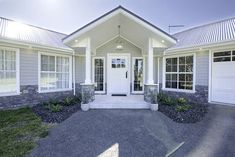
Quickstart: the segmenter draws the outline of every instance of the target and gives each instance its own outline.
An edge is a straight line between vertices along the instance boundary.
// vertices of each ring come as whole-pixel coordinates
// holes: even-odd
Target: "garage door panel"
[[[212,88],[211,95],[212,101],[217,102],[223,103],[234,104],[235,106],[235,62],[233,61],[227,61],[223,62],[213,62],[212,65],[212,83],[211,81]]]

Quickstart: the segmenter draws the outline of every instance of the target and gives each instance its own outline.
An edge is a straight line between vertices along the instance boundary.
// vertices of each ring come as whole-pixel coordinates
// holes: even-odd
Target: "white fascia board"
[[[120,13],[124,15],[141,25],[150,30],[158,35],[159,35],[164,39],[169,41],[174,44],[175,44],[178,42],[172,38],[171,38],[162,32],[158,30],[152,26],[138,18],[132,15],[124,10],[120,8],[115,11],[105,16],[91,24],[77,32],[73,34],[67,38],[62,41],[66,44],[77,38],[82,34],[94,28],[98,25],[101,24],[106,21],[118,14]]]
[[[94,28],[98,25],[101,24],[106,21],[110,19],[119,13],[120,13],[120,9],[117,10],[105,16],[91,24],[77,32],[73,34],[67,38],[63,40],[63,43],[67,44],[68,43],[75,39],[76,38],[77,38],[82,34]]]
[[[136,17],[127,12],[123,10],[120,10],[121,13],[126,16],[133,20],[139,24],[150,30],[158,35],[160,35],[162,38],[167,40],[174,44],[175,44],[178,42],[172,38],[171,38],[162,32],[158,30],[152,26]]]

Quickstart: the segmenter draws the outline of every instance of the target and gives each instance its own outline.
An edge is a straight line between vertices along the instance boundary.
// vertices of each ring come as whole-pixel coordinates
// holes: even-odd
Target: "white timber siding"
[[[37,85],[38,83],[38,52],[36,50],[24,49],[20,49],[20,85]]]
[[[196,55],[196,65],[197,63],[196,68],[196,85],[208,86],[209,72],[209,51],[205,51],[201,52],[197,52]]]
[[[81,56],[76,56],[75,59],[75,82],[78,83],[84,83],[85,81],[85,57]]]

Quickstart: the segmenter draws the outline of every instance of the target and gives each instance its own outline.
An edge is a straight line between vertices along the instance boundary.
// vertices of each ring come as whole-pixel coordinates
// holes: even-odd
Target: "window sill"
[[[20,93],[14,93],[16,92],[12,93],[3,93],[1,94],[0,92],[0,97],[14,96],[20,95]]]
[[[38,91],[38,93],[50,93],[59,92],[72,91],[74,89],[70,88],[69,89],[55,90],[50,90],[42,91]]]
[[[188,93],[192,93],[192,94],[196,92],[195,90],[186,90],[174,89],[166,88],[162,88],[163,91],[168,91],[175,92]]]

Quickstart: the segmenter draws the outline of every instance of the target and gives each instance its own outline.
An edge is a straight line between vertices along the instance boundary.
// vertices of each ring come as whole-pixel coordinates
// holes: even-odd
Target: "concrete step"
[[[121,96],[117,96],[103,95],[96,95],[94,101],[90,103],[90,108],[93,109],[149,109],[150,107],[150,106],[146,101],[145,103],[143,95],[130,95],[125,97]]]
[[[90,108],[93,109],[148,109],[150,108],[149,104],[145,103],[90,103]]]

